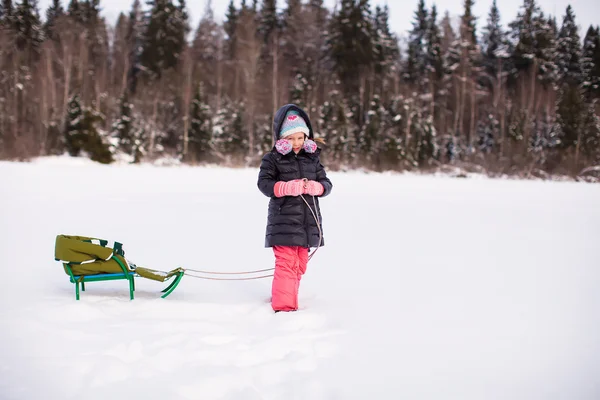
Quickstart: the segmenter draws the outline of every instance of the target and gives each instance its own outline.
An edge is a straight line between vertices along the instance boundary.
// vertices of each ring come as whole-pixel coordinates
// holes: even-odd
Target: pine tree
[[[198,162],[207,161],[211,161],[212,122],[211,118],[212,112],[206,101],[203,91],[203,84],[199,83],[193,100],[191,106],[191,114],[190,112],[191,123],[189,135],[189,152],[193,155],[193,159]]]
[[[535,119],[528,150],[533,156],[536,164],[537,164],[541,167],[545,167],[548,160],[559,143],[559,139],[556,134],[555,123],[554,117],[545,111]]]
[[[403,145],[402,136],[405,131],[405,120],[402,115],[405,111],[404,100],[402,96],[397,95],[392,98],[386,110],[385,117],[379,140],[379,152],[377,156],[377,163],[376,167],[378,170],[397,169],[400,165],[401,160],[406,158],[406,154]]]
[[[332,60],[335,73],[339,77],[342,89],[346,97],[356,103],[360,90],[361,74],[372,65],[373,58],[372,21],[369,11],[368,0],[342,0],[339,11],[332,17],[330,29],[330,36],[327,40],[328,53]],[[360,113],[356,117],[359,124],[361,119]]]
[[[374,95],[370,105],[365,123],[358,138],[357,148],[357,154],[359,154],[362,160],[371,163],[374,161],[378,152],[378,139],[385,116],[385,110],[382,106],[379,95]]]
[[[234,5],[233,0],[230,0],[230,2],[225,16],[225,20],[223,24],[224,30],[226,34],[227,52],[229,59],[233,59],[235,57],[237,37],[236,38],[237,23],[239,15]]]
[[[555,86],[557,78],[557,66],[555,61],[557,48],[556,37],[557,33],[552,23],[550,18],[546,18],[541,12],[534,22],[535,32],[536,52],[535,56],[539,67],[537,72],[539,80],[547,87],[551,87]]]
[[[581,150],[587,164],[591,166],[600,165],[600,116],[595,111],[596,103],[595,101],[585,104],[583,112],[583,128],[581,136]]]
[[[437,18],[437,9],[433,4],[427,26],[427,29],[425,37],[426,47],[426,68],[429,73],[432,74],[436,81],[442,78],[443,70],[443,64],[441,48],[441,38]]]
[[[585,117],[584,113],[585,107],[582,91],[579,86],[572,85],[565,82],[562,86],[557,104],[557,127],[558,137],[561,143],[561,147],[564,149],[571,147],[575,147],[578,143],[579,136],[584,130]]]
[[[57,19],[61,18],[65,13],[60,0],[53,0],[52,4],[46,11],[46,20],[44,24],[44,31],[46,38],[51,39],[51,40],[55,38],[55,26]]]
[[[189,30],[184,0],[179,0],[179,4],[177,7],[171,0],[149,0],[148,4],[151,8],[146,24],[146,30],[144,34],[144,38],[143,49],[140,58],[142,65],[151,72],[154,77],[160,78],[165,71],[175,68],[178,64],[181,55],[186,44],[185,39]]]
[[[81,123],[82,134],[84,135],[84,145],[83,150],[87,152],[91,160],[105,164],[108,164],[114,161],[108,144],[104,140],[98,129],[97,125],[103,121],[103,116],[95,109],[87,106],[84,110],[83,117]]]
[[[428,11],[426,10],[424,0],[419,0],[414,16],[413,27],[409,33],[408,46],[408,51],[404,75],[404,79],[411,84],[419,84],[424,77],[426,69],[426,35],[428,24]]]
[[[134,144],[133,125],[132,114],[133,104],[129,102],[128,95],[126,91],[121,97],[119,101],[120,113],[119,118],[113,123],[112,128],[111,137],[117,140],[117,151],[121,151],[128,155],[134,155]]]
[[[294,79],[290,88],[290,98],[292,103],[295,104],[304,109],[307,107],[308,100],[307,97],[310,87],[308,80],[301,73],[297,73]]]
[[[464,12],[461,18],[461,37],[462,41],[468,45],[468,49],[472,51],[477,43],[476,26],[476,19],[472,12],[472,9],[474,5],[474,0],[464,0]]]
[[[600,28],[596,27],[590,26],[584,40],[582,66],[585,76],[585,88],[590,98],[600,98]]]
[[[3,0],[0,4],[0,25],[11,26],[13,19],[14,8],[13,7],[12,0]]]
[[[487,25],[483,29],[482,41],[483,65],[488,79],[484,80],[484,85],[492,89],[498,78],[498,73],[500,69],[504,70],[503,65],[504,61],[507,57],[508,46],[506,34],[501,25],[499,9],[497,7],[496,0],[494,0],[488,15]]]
[[[230,163],[238,163],[242,160],[245,153],[244,149],[248,149],[248,144],[246,139],[247,135],[244,131],[244,122],[243,118],[244,112],[244,107],[242,103],[232,101],[225,99],[218,112],[214,122],[213,135],[214,145],[218,156],[223,160]]]
[[[499,122],[493,114],[489,113],[486,118],[482,119],[477,122],[477,126],[478,146],[480,152],[485,154],[489,154],[493,152],[496,145],[496,141],[499,136]]]
[[[71,18],[74,21],[78,23],[83,23],[85,18],[84,13],[84,8],[82,4],[77,0],[71,0],[67,8],[67,13]]]
[[[282,61],[290,70],[292,76],[307,74],[308,63],[304,56],[304,51],[307,46],[306,41],[311,39],[306,34],[305,23],[302,19],[301,10],[302,5],[299,0],[287,0],[287,4],[280,21],[274,20],[272,31],[279,29],[280,43],[274,44],[280,46],[281,50]]]
[[[352,116],[341,92],[334,90],[328,93],[328,99],[321,105],[319,123],[321,127],[322,136],[327,142],[332,154],[331,160],[338,164],[343,163],[349,159],[353,159],[354,155],[351,151],[352,135],[352,127],[353,125]]]
[[[476,85],[479,80],[479,69],[480,61],[479,57],[480,53],[478,47],[476,33],[476,19],[473,15],[472,8],[474,4],[474,0],[464,0],[464,11],[461,17],[460,31],[459,32],[461,52],[460,81],[461,100],[459,110],[459,116],[457,130],[465,129],[466,135],[466,143],[468,152],[472,153],[476,126],[476,108],[477,104],[475,92],[476,92]],[[468,129],[465,126],[465,121],[468,117],[469,122]]]
[[[23,50],[27,49],[34,58],[35,59],[40,50],[41,44],[43,41],[43,34],[36,0],[22,0],[22,2],[18,5],[14,11],[14,28],[16,36],[16,44],[18,49]]]
[[[78,156],[84,145],[82,129],[82,123],[83,111],[80,99],[78,95],[73,95],[70,100],[67,109],[67,114],[65,132],[65,147],[71,156]]]
[[[425,38],[426,46],[425,63],[426,71],[426,75],[424,80],[428,85],[427,91],[430,97],[429,114],[431,116],[433,125],[437,120],[438,114],[436,104],[440,90],[442,86],[442,81],[444,73],[444,69],[441,46],[441,38],[437,18],[437,8],[433,4],[427,26]]]
[[[398,72],[397,67],[400,60],[400,52],[397,39],[392,33],[389,26],[389,10],[386,4],[382,9],[378,5],[375,10],[374,23],[374,35],[373,39],[374,45],[374,70],[376,78],[379,82],[375,92],[382,96],[382,102],[387,98],[384,95],[391,90],[390,81],[394,79],[393,75]]]
[[[442,131],[447,133],[446,137],[442,138],[449,143],[455,143],[451,137],[456,137],[460,131],[460,127],[456,126],[456,130],[454,127],[457,123],[459,100],[458,102],[459,89],[456,84],[458,80],[457,77],[461,60],[461,53],[460,42],[451,25],[449,13],[447,11],[441,22],[442,32],[443,70],[442,87],[444,106],[447,110],[443,116],[442,123]],[[447,157],[449,161],[453,160],[457,152],[454,152],[455,147],[446,147],[446,152],[453,150],[452,154],[447,153]]]
[[[65,132],[65,142],[66,148],[71,156],[78,156],[83,152],[87,154],[91,160],[103,163],[109,163],[113,161],[112,155],[109,149],[109,145],[105,143],[102,137],[98,131],[97,124],[103,120],[103,116],[94,109],[82,106],[81,101],[78,95],[74,95],[69,102],[67,113]]]
[[[270,41],[271,36],[278,27],[279,23],[277,15],[276,0],[263,0],[263,2],[260,14],[260,22],[258,27],[258,31],[263,41],[264,45],[268,45]]]
[[[416,150],[416,159],[420,167],[429,166],[434,160],[438,159],[438,153],[439,151],[437,141],[437,133],[433,121],[433,117],[430,115],[424,118],[421,116],[416,116],[417,122],[416,129],[417,133]]]
[[[539,17],[540,9],[534,0],[524,0],[521,11],[519,12],[515,21],[509,24],[511,31],[512,40],[516,42],[516,46],[514,47],[512,56],[513,62],[518,72],[528,70],[532,64],[536,53],[535,26],[535,20]]]
[[[220,54],[219,48],[222,35],[221,30],[214,17],[211,1],[208,0],[204,13],[198,25],[192,45],[192,57],[197,67],[198,72],[195,77],[195,80],[201,80],[204,89],[204,93],[207,97],[210,95],[214,96],[217,91],[217,71]]]
[[[140,2],[139,0],[134,0],[129,14],[127,32],[125,38],[129,52],[128,58],[129,60],[129,69],[127,75],[127,89],[133,94],[136,92],[138,76],[141,68],[141,58],[143,42],[143,17]]]
[[[577,85],[581,85],[584,79],[581,61],[582,61],[582,52],[580,38],[572,9],[570,5],[568,5],[557,40],[557,57],[556,62],[558,70],[558,79],[561,84]],[[566,98],[573,98],[570,95]]]

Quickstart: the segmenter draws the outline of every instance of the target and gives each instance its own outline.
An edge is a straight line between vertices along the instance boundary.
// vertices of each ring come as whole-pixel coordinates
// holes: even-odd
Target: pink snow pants
[[[308,248],[293,246],[274,246],[273,249],[275,257],[275,269],[272,287],[272,296],[271,303],[274,311],[293,311],[298,309],[298,293],[300,281],[302,276],[306,271],[308,259]]]

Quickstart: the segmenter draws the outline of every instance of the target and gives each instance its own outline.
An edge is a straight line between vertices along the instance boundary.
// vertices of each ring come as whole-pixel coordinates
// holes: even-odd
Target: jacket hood
[[[285,117],[288,111],[292,110],[296,110],[305,121],[309,129],[308,139],[314,139],[313,129],[310,120],[308,116],[304,110],[298,106],[294,104],[286,104],[277,110],[274,117],[273,126],[273,135],[274,143],[276,143],[279,138],[279,134]]]

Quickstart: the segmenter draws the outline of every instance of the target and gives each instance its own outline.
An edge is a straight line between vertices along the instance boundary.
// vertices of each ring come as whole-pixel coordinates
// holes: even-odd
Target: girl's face
[[[305,140],[305,134],[302,132],[297,132],[285,138],[291,145],[294,152],[297,153],[301,150]]]

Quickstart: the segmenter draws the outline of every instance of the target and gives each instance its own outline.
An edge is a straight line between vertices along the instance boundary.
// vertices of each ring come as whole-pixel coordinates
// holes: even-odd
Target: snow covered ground
[[[256,188],[257,170],[200,167],[104,166],[77,159],[47,158],[28,163],[0,163],[0,270],[3,280],[0,296],[0,400],[74,399],[487,399],[543,399],[598,400],[600,393],[600,185],[566,182],[495,180],[478,177],[466,179],[398,174],[330,173],[335,189],[322,203],[326,246],[317,252],[300,287],[300,312],[274,314],[269,306],[270,279],[238,282],[214,282],[186,277],[166,300],[158,297],[164,284],[137,278],[136,299],[130,302],[125,281],[89,283],[79,302],[59,263],[52,260],[56,234],[93,236],[123,242],[127,257],[139,265],[162,270],[182,267],[223,271],[242,271],[272,267],[272,251],[263,248],[267,200]]]

